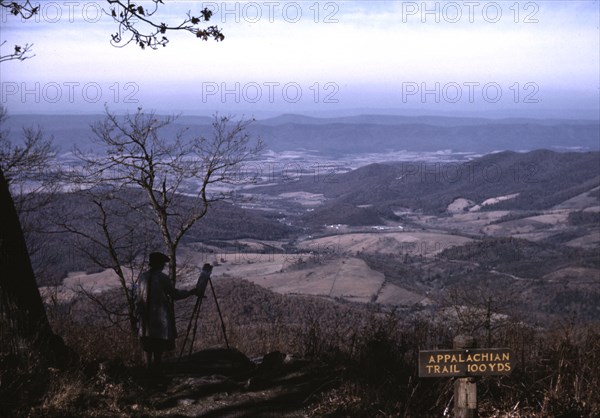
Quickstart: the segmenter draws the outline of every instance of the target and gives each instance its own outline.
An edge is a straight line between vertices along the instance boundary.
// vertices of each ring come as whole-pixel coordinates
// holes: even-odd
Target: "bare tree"
[[[52,265],[51,256],[49,249],[48,225],[42,212],[46,210],[55,199],[60,185],[60,169],[56,163],[56,148],[52,137],[47,137],[39,127],[23,127],[20,136],[11,136],[8,129],[0,129],[0,165],[5,175],[19,219],[36,278],[52,276]],[[6,108],[0,106],[0,126],[5,126],[7,115]]]
[[[47,239],[43,236],[47,225],[41,211],[50,204],[57,195],[60,184],[61,170],[55,160],[56,152],[52,137],[45,136],[42,129],[38,127],[23,127],[20,138],[11,141],[9,129],[0,129],[0,165],[5,175],[20,221],[30,256],[34,260],[39,253],[43,252]],[[5,108],[0,105],[0,126],[4,126],[7,119],[7,113]],[[34,262],[34,269],[38,278],[44,267],[39,263]]]
[[[58,172],[57,167],[53,164],[56,154],[56,148],[53,143],[53,138],[45,136],[42,129],[38,127],[22,127],[21,141],[14,143],[10,138],[10,131],[6,129],[0,129],[0,165],[10,186],[19,212],[28,210],[24,200],[34,192],[41,192],[47,189],[53,182]],[[0,126],[4,126],[8,118],[6,108],[0,105]]]
[[[38,289],[30,256],[42,246],[40,242],[32,238],[32,234],[40,225],[35,216],[31,216],[34,210],[38,210],[48,203],[48,187],[52,184],[45,175],[54,157],[54,149],[51,138],[45,138],[40,128],[23,128],[22,144],[11,143],[8,129],[0,129],[0,202],[2,217],[0,224],[0,257],[3,272],[0,281],[0,333],[3,341],[12,345],[11,350],[19,351],[19,339],[33,343],[43,343],[54,340],[54,336],[50,328]],[[0,126],[4,126],[7,118],[6,109],[0,105]]]
[[[106,109],[106,119],[92,126],[96,141],[104,148],[104,154],[88,153],[76,149],[75,153],[81,161],[81,166],[70,174],[70,183],[76,185],[83,204],[61,212],[57,224],[61,230],[70,232],[79,237],[77,249],[96,265],[116,272],[127,309],[126,313],[132,330],[136,329],[135,304],[131,290],[137,282],[137,273],[143,268],[141,264],[152,249],[164,247],[171,260],[169,267],[170,276],[174,282],[181,267],[177,257],[177,249],[182,239],[195,223],[206,215],[212,202],[223,199],[230,194],[222,186],[237,182],[237,173],[243,163],[257,155],[262,149],[262,142],[249,136],[245,129],[252,121],[247,120],[233,121],[228,117],[215,116],[212,126],[212,137],[195,136],[187,130],[174,131],[170,129],[175,117],[160,117],[151,112],[146,114],[139,108],[135,114],[118,116]],[[111,322],[119,321],[120,314],[113,306],[105,306],[103,299],[81,292],[100,307]]]
[[[230,117],[215,116],[212,124],[213,132],[212,137],[195,136],[185,130],[178,131],[170,140],[162,136],[175,117],[159,117],[152,112],[145,114],[140,107],[136,113],[120,117],[106,109],[106,119],[92,126],[96,139],[106,150],[105,156],[88,155],[79,150],[75,152],[84,164],[84,175],[79,183],[88,188],[102,186],[111,188],[117,185],[121,191],[130,188],[144,193],[146,206],[151,211],[143,211],[138,203],[129,207],[132,212],[138,214],[141,226],[149,214],[161,237],[167,253],[171,259],[169,271],[172,280],[177,281],[177,249],[182,239],[194,224],[206,215],[211,202],[222,199],[228,195],[214,186],[236,182],[236,173],[243,163],[256,156],[264,147],[260,139],[253,140],[246,130],[251,120],[232,121]]]
[[[518,292],[514,287],[507,287],[501,290],[492,284],[482,279],[480,283],[461,283],[448,289],[443,304],[450,308],[450,315],[455,323],[457,333],[462,333],[477,337],[490,348],[498,332],[512,327],[518,321],[518,315],[515,308]]]
[[[9,138],[10,132],[8,129],[0,128],[0,162],[7,178],[11,178],[26,175],[22,170],[32,167],[42,167],[46,165],[48,157],[53,153],[52,141],[44,138],[41,129],[24,128],[24,142],[22,146],[12,144]],[[5,107],[0,104],[0,127],[4,127],[8,118],[8,113]]]
[[[113,325],[119,325],[123,318],[129,322],[129,328],[135,332],[137,328],[134,289],[137,283],[137,276],[143,267],[142,263],[153,246],[157,245],[156,237],[152,236],[144,218],[148,217],[146,204],[141,198],[142,194],[130,188],[114,184],[99,185],[91,187],[73,177],[77,184],[86,186],[77,192],[79,204],[75,207],[54,213],[54,221],[60,231],[66,231],[75,235],[75,250],[83,253],[84,257],[101,268],[113,270],[117,276],[121,293],[125,302],[125,311],[121,310],[123,306],[121,302],[112,301],[109,307],[104,299],[97,297],[87,289],[81,286],[78,292],[96,304]]]

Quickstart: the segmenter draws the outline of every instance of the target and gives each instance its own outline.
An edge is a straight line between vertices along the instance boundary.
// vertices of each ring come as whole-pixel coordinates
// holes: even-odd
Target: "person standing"
[[[149,270],[142,273],[139,278],[136,302],[139,320],[139,335],[142,347],[146,354],[147,364],[149,368],[160,364],[164,351],[170,351],[175,348],[176,328],[173,301],[183,299],[198,293],[197,289],[187,290],[179,290],[175,288],[170,278],[161,271],[170,260],[164,253],[154,252],[149,255]]]

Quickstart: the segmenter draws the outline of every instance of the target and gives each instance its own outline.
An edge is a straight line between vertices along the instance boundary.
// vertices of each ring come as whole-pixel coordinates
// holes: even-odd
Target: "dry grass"
[[[338,371],[328,384],[316,389],[304,408],[306,415],[312,417],[370,416],[375,417],[440,417],[452,404],[452,381],[448,379],[418,379],[417,374],[418,350],[451,346],[453,335],[450,324],[421,316],[407,316],[400,312],[383,312],[372,306],[308,297],[278,295],[245,281],[220,279],[215,284],[231,345],[251,357],[277,350],[327,364]],[[49,368],[30,357],[24,357],[12,371],[5,366],[10,359],[3,357],[0,391],[4,403],[11,393],[19,396],[18,403],[8,405],[14,416],[129,416],[151,411],[152,406],[140,404],[137,399],[146,397],[144,389],[136,385],[133,375],[142,360],[137,339],[124,331],[102,324],[82,324],[75,321],[71,312],[63,317],[53,315],[54,327],[81,356],[81,361],[61,370]],[[483,378],[478,383],[481,416],[500,417],[600,417],[600,327],[591,325],[577,327],[573,321],[543,331],[510,321],[494,335],[494,346],[510,347],[519,359],[512,376]],[[209,297],[203,304],[195,350],[224,344],[214,302]],[[181,329],[185,328],[194,300],[188,299],[177,306]]]

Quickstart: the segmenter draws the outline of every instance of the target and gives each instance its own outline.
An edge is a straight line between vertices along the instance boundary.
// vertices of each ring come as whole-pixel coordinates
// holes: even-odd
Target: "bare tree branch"
[[[47,239],[44,235],[47,229],[40,213],[53,201],[60,186],[61,170],[55,161],[56,151],[52,137],[46,137],[40,127],[23,127],[20,141],[11,141],[8,128],[0,130],[0,167],[4,172],[18,213],[30,256],[34,265],[34,269],[37,277],[45,271],[47,267],[44,263],[40,263],[38,255],[46,250]],[[4,107],[0,105],[0,126],[4,126],[7,119],[7,113]]]
[[[91,291],[86,289],[83,285],[79,284],[76,290],[73,289],[77,294],[83,296],[97,306],[111,325],[117,327],[122,332],[127,332],[127,330],[122,327],[122,323],[128,321],[130,324],[131,318],[129,313],[123,312],[123,308],[114,302],[116,301],[106,301],[100,296],[96,295]]]
[[[263,146],[260,140],[254,142],[245,130],[252,121],[242,121],[232,122],[229,117],[214,116],[212,138],[196,136],[184,129],[176,132],[170,140],[161,136],[165,128],[174,121],[176,117],[159,117],[152,112],[144,113],[141,108],[135,113],[120,117],[106,109],[106,118],[92,127],[96,140],[107,149],[104,157],[87,155],[76,149],[76,154],[84,165],[84,178],[90,188],[109,185],[119,185],[143,192],[164,245],[172,261],[170,265],[170,277],[176,281],[177,269],[177,248],[181,240],[197,221],[205,216],[211,203],[224,198],[225,194],[211,188],[215,185],[236,183],[235,172],[244,163],[258,154]],[[132,211],[141,214],[140,207],[131,207]]]
[[[11,15],[22,18],[20,20],[27,20],[31,18],[39,12],[39,5],[34,7],[30,0],[11,1],[5,0],[0,0],[0,8],[8,11]],[[13,52],[5,55],[0,54],[0,63],[13,60],[23,61],[34,57],[36,55],[31,55],[33,44],[26,43],[25,46],[18,45],[14,45],[14,49]],[[0,45],[0,49],[8,42],[4,40]]]
[[[15,16],[18,16],[25,20],[29,19],[38,13],[40,8],[39,5],[35,6],[34,7],[30,0],[22,0],[16,1],[0,0],[0,7],[1,7],[9,11],[9,13]]]
[[[22,61],[35,57],[35,54],[32,55],[33,44],[28,43],[23,46],[18,45],[14,45],[14,49],[13,52],[5,55],[0,55],[0,63],[7,61],[15,60]],[[1,49],[8,41],[4,41],[0,45]]]
[[[148,48],[155,49],[166,46],[168,42],[167,33],[176,32],[189,32],[198,39],[205,41],[212,39],[216,41],[223,41],[225,37],[219,27],[213,24],[202,28],[201,24],[209,22],[212,16],[213,12],[206,7],[195,16],[189,11],[179,23],[171,24],[160,21],[154,17],[162,6],[166,7],[164,0],[150,0],[151,5],[143,4],[129,0],[106,0],[110,10],[104,12],[117,24],[117,31],[111,34],[111,44],[116,47],[123,47],[133,42],[143,49]],[[40,12],[40,5],[34,6],[30,0],[0,0],[0,7],[6,10],[15,17],[20,17],[22,21],[28,20]],[[24,60],[33,58],[32,51],[33,44],[26,43],[25,46],[15,45],[13,52],[5,55],[0,55],[0,63],[13,60]],[[4,46],[6,41],[0,43],[0,47]]]
[[[110,15],[118,26],[118,31],[111,36],[113,45],[119,47],[127,46],[132,41],[143,49],[147,47],[154,49],[166,46],[169,41],[166,36],[166,32],[179,31],[186,31],[192,33],[195,37],[205,41],[212,39],[223,42],[224,36],[219,28],[213,25],[203,28],[199,26],[201,22],[208,22],[212,16],[212,11],[206,8],[200,11],[198,16],[194,16],[189,12],[184,20],[177,24],[171,25],[162,22],[158,23],[151,19],[159,9],[159,4],[164,5],[163,0],[152,0],[153,6],[144,7],[129,0],[107,0],[110,5]],[[137,26],[139,22],[145,25],[145,30],[140,31]]]

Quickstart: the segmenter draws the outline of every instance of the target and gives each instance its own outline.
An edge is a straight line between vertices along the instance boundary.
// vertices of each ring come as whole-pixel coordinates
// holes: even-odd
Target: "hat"
[[[170,261],[170,258],[164,254],[159,252],[154,252],[149,254],[149,263],[151,266],[158,265],[166,263]]]

